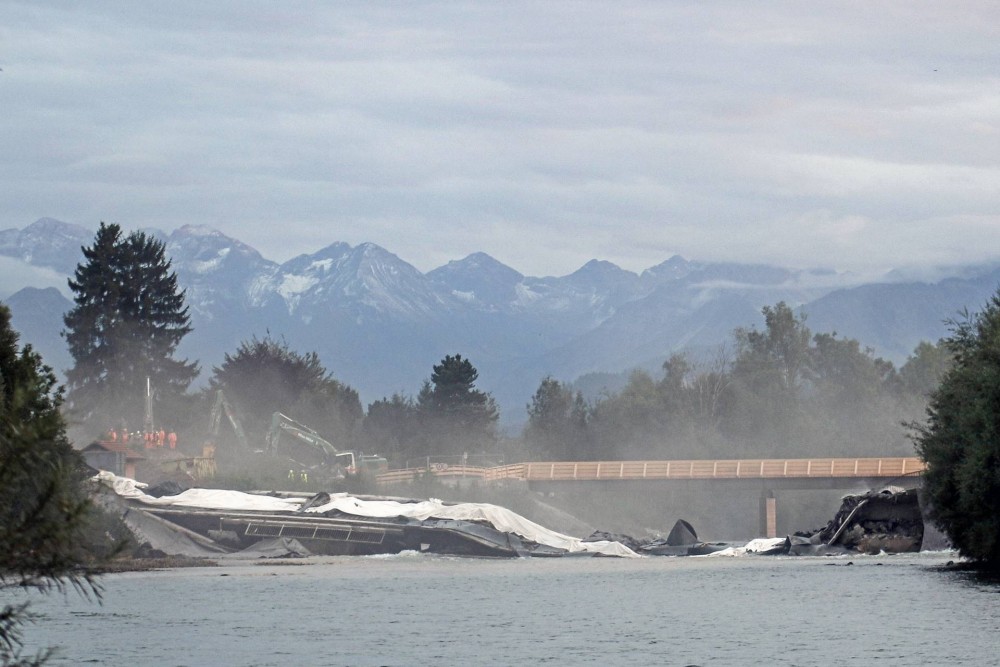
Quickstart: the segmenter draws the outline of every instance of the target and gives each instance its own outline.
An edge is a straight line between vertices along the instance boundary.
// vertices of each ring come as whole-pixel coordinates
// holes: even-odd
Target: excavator
[[[210,442],[214,445],[218,439],[222,416],[226,417],[232,427],[240,446],[244,452],[254,451],[251,447],[240,420],[221,389],[216,392],[216,399],[210,414],[210,424],[209,428]]]
[[[388,469],[387,460],[382,456],[361,454],[353,451],[341,451],[319,435],[316,431],[278,411],[272,414],[271,426],[265,438],[265,451],[273,456],[277,454],[281,435],[286,434],[309,446],[321,455],[325,466],[342,470],[348,476],[362,473],[378,474]]]

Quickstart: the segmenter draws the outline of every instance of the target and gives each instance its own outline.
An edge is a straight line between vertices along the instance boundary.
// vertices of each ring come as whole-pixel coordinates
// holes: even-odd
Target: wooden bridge
[[[437,464],[386,472],[377,476],[378,483],[385,485],[410,481],[429,474],[444,482],[458,484],[471,479],[493,484],[504,480],[523,480],[532,486],[546,489],[580,482],[616,484],[691,482],[740,484],[759,490],[759,534],[769,537],[775,537],[777,525],[775,489],[870,488],[879,484],[893,483],[902,486],[913,486],[926,467],[923,461],[914,457],[890,458],[748,459],[712,460],[628,461],[544,462],[528,462],[495,467]]]
[[[494,467],[438,464],[391,471],[377,475],[380,485],[404,482],[429,474],[439,478],[479,478],[487,483],[507,479],[518,479],[530,482],[614,481],[620,480],[787,480],[855,479],[882,480],[921,475],[926,465],[916,457],[881,458],[757,459],[709,460],[546,462],[530,462]]]

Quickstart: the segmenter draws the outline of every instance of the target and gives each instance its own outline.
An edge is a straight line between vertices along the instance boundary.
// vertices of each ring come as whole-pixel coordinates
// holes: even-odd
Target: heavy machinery
[[[227,419],[232,427],[240,446],[244,452],[255,451],[251,447],[240,420],[221,389],[216,392],[216,399],[210,414],[209,436],[211,445],[215,445],[218,438],[223,414]]]
[[[365,455],[351,451],[341,451],[324,439],[314,430],[277,411],[272,414],[271,426],[265,438],[265,452],[276,456],[282,432],[309,446],[321,455],[325,466],[331,468],[339,468],[346,475],[353,475],[364,472],[374,474],[386,471],[388,467],[387,460],[383,457],[375,455]]]

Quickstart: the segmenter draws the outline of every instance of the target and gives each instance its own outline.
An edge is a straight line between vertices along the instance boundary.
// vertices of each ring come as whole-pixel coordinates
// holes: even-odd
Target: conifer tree
[[[474,387],[479,373],[469,360],[458,355],[446,355],[439,365],[434,365],[430,381],[425,383],[417,398],[418,415],[422,419],[428,438],[428,454],[459,454],[485,451],[496,443],[496,425],[499,415],[494,398]]]
[[[124,238],[119,225],[101,223],[92,246],[83,248],[84,260],[77,268],[69,285],[74,294],[74,306],[64,318],[66,339],[75,365],[67,372],[68,402],[75,417],[101,429],[124,420],[135,427],[142,423],[147,376],[151,380],[161,405],[182,396],[198,372],[197,364],[175,359],[173,355],[182,338],[192,330],[184,298],[165,252],[165,244],[141,232],[133,232]]]
[[[28,345],[18,350],[18,335],[10,326],[10,310],[0,304],[0,548],[0,590],[32,588],[43,592],[72,585],[84,592],[96,592],[91,573],[80,565],[84,558],[80,550],[89,504],[80,486],[82,461],[66,439],[64,423],[59,411],[62,396],[52,372]],[[35,665],[44,660],[21,657],[22,627],[31,618],[25,604],[0,604],[0,665]]]
[[[528,421],[524,431],[524,439],[534,454],[552,460],[577,460],[590,458],[589,443],[587,430],[587,407],[580,392],[573,393],[571,388],[548,375],[542,381],[527,407]]]

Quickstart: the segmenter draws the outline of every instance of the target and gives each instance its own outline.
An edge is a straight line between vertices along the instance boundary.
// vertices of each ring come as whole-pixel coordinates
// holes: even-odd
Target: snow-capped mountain
[[[27,264],[50,268],[68,275],[73,272],[81,257],[81,247],[90,244],[94,237],[94,232],[83,227],[48,218],[42,218],[23,229],[8,229],[0,231],[0,255],[19,259]]]
[[[482,252],[478,252],[459,260],[452,261],[443,266],[429,272],[425,275],[438,286],[450,292],[453,297],[466,303],[473,308],[488,312],[509,312],[518,298],[518,287],[525,278],[522,274]]]
[[[414,267],[376,244],[366,243],[353,247],[345,243],[335,243],[311,255],[303,255],[282,264],[274,288],[275,292],[283,298],[291,314],[300,314],[303,319],[312,319],[315,313],[329,306],[348,311],[355,317],[360,318],[377,314],[418,320],[434,316],[439,310],[457,306],[453,298],[436,290],[430,281]]]
[[[527,277],[484,253],[476,253],[424,273],[380,245],[336,243],[278,265],[251,247],[208,227],[184,226],[168,234],[146,229],[164,241],[190,310],[194,331],[181,343],[180,356],[200,360],[205,376],[243,341],[267,335],[282,337],[296,350],[317,352],[328,369],[370,401],[398,391],[414,395],[444,354],[462,353],[480,369],[479,387],[494,394],[510,423],[524,420],[523,408],[545,374],[569,381],[588,373],[617,373],[639,365],[654,370],[668,355],[681,349],[700,355],[729,339],[735,327],[761,326],[760,307],[783,300],[804,310],[810,328],[854,338],[899,362],[922,340],[935,340],[948,332],[944,320],[965,306],[976,310],[1000,281],[998,267],[985,266],[942,282],[850,285],[851,276],[759,265],[704,263],[673,257],[638,274],[596,259],[567,276]],[[82,257],[80,248],[93,242],[93,230],[45,218],[23,228],[0,231],[0,259],[24,267],[26,280],[39,271],[68,276]],[[70,363],[59,333],[69,291],[25,289],[9,297],[16,328],[59,370]]]

